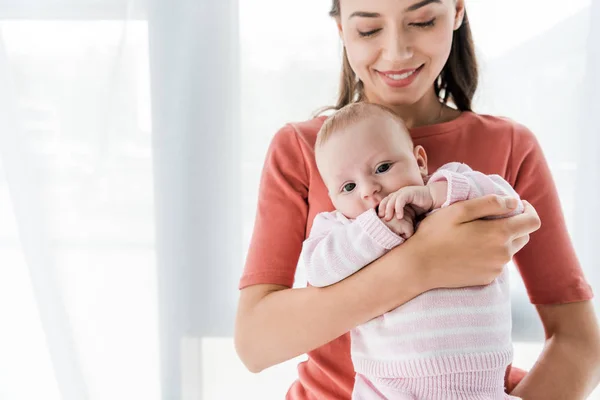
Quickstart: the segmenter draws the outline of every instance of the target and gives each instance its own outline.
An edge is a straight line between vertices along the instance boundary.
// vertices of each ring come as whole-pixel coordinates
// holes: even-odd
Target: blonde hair
[[[326,119],[318,133],[315,148],[318,148],[325,144],[334,134],[339,132],[351,125],[367,118],[372,117],[378,113],[392,119],[399,124],[400,129],[407,132],[407,129],[402,119],[387,107],[378,104],[362,102],[357,102],[345,106]]]

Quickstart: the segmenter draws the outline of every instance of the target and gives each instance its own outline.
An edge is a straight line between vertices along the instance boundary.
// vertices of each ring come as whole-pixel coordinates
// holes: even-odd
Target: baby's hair
[[[315,147],[318,148],[327,142],[332,135],[344,129],[350,125],[367,118],[372,117],[377,113],[381,113],[397,122],[402,130],[407,131],[403,120],[387,107],[378,104],[363,102],[355,102],[343,107],[326,119],[318,133]]]

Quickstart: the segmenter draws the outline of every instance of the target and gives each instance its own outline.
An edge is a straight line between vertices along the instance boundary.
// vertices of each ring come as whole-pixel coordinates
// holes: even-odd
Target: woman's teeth
[[[388,77],[394,80],[400,80],[405,79],[409,77],[417,71],[415,70],[414,70],[401,74],[384,74]]]

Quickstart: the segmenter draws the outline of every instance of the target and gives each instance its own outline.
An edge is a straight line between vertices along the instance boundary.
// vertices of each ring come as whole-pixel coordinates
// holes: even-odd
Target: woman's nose
[[[404,34],[400,32],[391,30],[384,43],[384,49],[383,53],[386,59],[392,63],[396,63],[407,60],[413,57],[414,54],[412,46],[408,37]]]

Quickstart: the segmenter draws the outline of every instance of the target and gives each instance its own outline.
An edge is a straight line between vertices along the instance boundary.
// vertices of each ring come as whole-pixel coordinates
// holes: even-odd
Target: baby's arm
[[[315,218],[309,238],[304,241],[301,256],[306,268],[308,282],[311,286],[320,287],[331,285],[348,277],[378,258],[394,247],[400,244],[404,241],[401,237],[391,231],[377,215],[372,208],[352,221],[347,219],[337,212],[331,213],[320,213]]]
[[[501,217],[507,217],[523,213],[524,207],[519,196],[509,183],[498,175],[486,175],[478,171],[474,171],[465,164],[454,162],[445,165],[435,172],[428,181],[427,185],[435,186],[439,187],[443,185],[447,186],[445,200],[442,204],[436,204],[433,208],[440,208],[445,207],[456,202],[494,194],[505,197],[512,197],[518,200],[518,205],[516,209]]]

